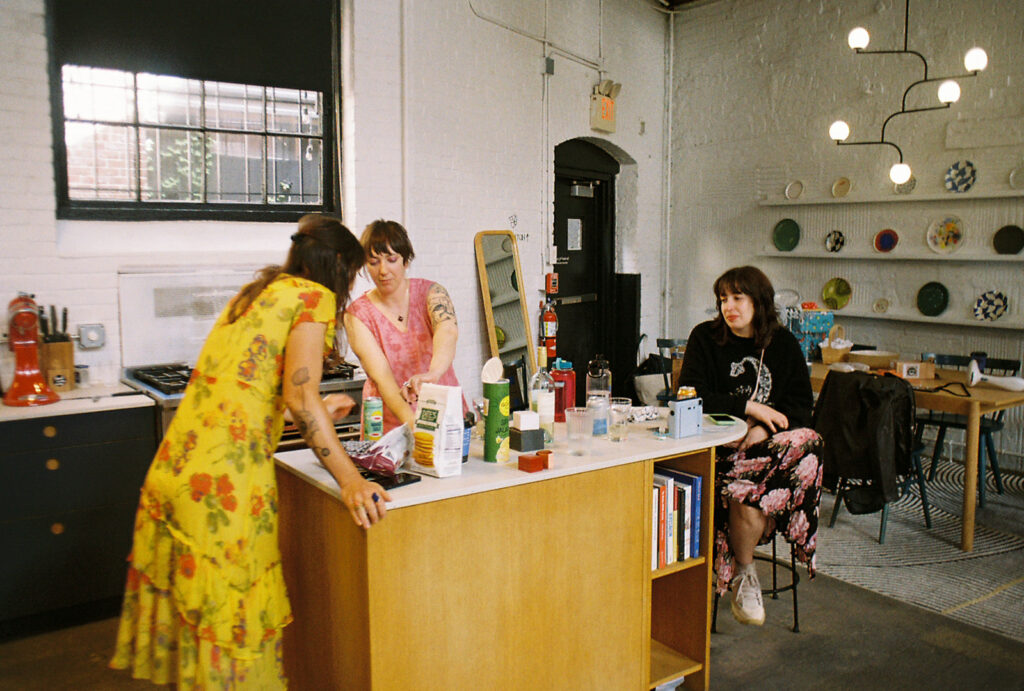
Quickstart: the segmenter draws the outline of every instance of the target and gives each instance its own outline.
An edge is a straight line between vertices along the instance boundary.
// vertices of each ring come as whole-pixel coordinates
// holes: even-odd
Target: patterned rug
[[[990,476],[988,502],[990,509],[979,510],[973,552],[960,551],[963,466],[946,461],[940,464],[936,479],[927,484],[933,528],[925,529],[921,501],[915,490],[890,505],[885,545],[877,543],[881,512],[854,516],[842,506],[834,528],[827,528],[835,497],[825,492],[822,497],[818,540],[817,563],[820,572],[873,591],[953,618],[1024,642],[1024,536],[992,529],[982,522],[990,511],[1004,509],[1003,515],[1024,517],[1024,476],[1003,473],[1004,495],[997,495]],[[1017,524],[1024,534],[1024,519]]]

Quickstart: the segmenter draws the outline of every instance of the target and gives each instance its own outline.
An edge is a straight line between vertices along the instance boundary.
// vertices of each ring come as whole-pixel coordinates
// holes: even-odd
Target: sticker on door
[[[569,218],[567,221],[567,251],[582,251],[582,219],[576,218]]]

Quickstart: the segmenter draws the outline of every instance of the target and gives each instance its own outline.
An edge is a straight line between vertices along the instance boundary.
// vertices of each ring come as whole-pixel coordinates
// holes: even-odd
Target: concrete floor
[[[788,594],[766,602],[767,620],[763,627],[745,627],[735,622],[729,611],[728,594],[722,601],[717,634],[712,634],[711,683],[717,689],[918,689],[929,688],[1024,690],[1024,644],[823,576],[812,581],[802,580],[799,589],[801,633],[791,633],[792,609]],[[81,690],[96,689],[109,690],[154,688],[147,683],[132,680],[127,673],[111,671],[106,666],[116,633],[116,617],[44,633],[0,642],[0,689],[38,690],[70,689]]]

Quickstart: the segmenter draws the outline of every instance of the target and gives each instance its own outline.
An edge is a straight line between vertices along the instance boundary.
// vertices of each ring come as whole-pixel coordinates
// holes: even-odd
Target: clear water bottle
[[[599,353],[588,365],[586,384],[586,390],[587,407],[593,409],[593,432],[595,436],[605,436],[608,431],[609,405],[611,394],[611,373],[608,361]]]

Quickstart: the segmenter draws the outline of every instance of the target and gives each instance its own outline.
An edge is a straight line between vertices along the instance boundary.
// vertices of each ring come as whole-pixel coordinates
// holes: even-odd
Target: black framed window
[[[51,0],[48,4],[58,218],[291,220],[308,211],[336,211],[340,187],[333,164],[338,150],[335,126],[338,4],[321,0],[270,1],[190,0],[162,3],[147,0]]]

